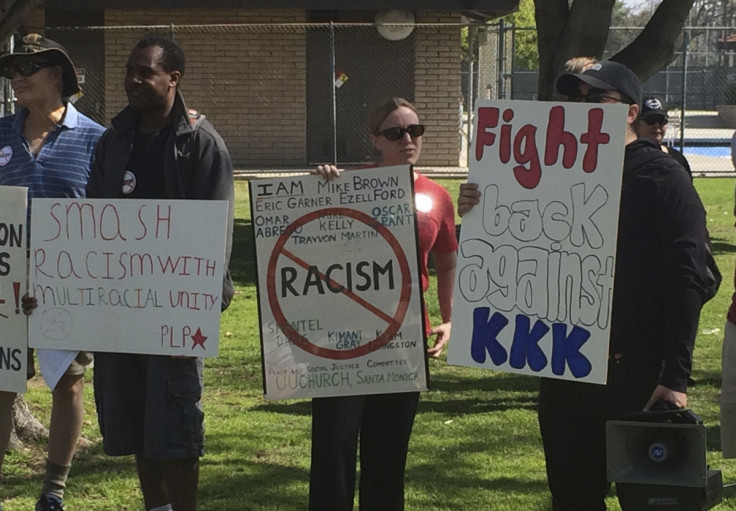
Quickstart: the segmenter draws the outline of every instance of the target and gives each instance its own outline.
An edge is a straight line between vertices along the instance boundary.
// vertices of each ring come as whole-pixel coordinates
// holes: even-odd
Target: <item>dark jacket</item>
[[[667,153],[672,157],[687,171],[688,175],[692,178],[692,171],[690,167],[688,162],[683,153],[671,147],[667,146]]]
[[[621,197],[614,287],[610,352],[616,354],[623,354],[651,360],[654,367],[661,370],[658,383],[677,391],[685,391],[692,364],[692,355],[700,311],[706,292],[706,245],[707,235],[704,208],[689,176],[674,159],[662,152],[656,143],[648,140],[639,140],[626,146]]]
[[[233,285],[228,267],[232,248],[233,214],[234,208],[233,169],[229,154],[224,142],[214,128],[203,116],[188,112],[181,95],[178,91],[172,112],[173,126],[168,142],[164,173],[167,199],[191,199],[228,200],[229,207],[224,266],[225,272],[222,295],[222,310],[228,307],[233,295]],[[120,198],[124,174],[133,145],[139,114],[127,106],[112,121],[112,127],[106,130],[96,148],[86,191],[89,198]]]

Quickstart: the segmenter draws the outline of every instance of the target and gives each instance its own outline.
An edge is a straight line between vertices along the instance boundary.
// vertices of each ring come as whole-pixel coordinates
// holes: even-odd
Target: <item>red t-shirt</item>
[[[420,259],[420,275],[422,294],[422,307],[425,323],[425,335],[428,335],[431,328],[428,314],[424,300],[424,293],[429,287],[428,264],[429,252],[447,253],[457,251],[458,245],[455,228],[455,215],[453,201],[445,188],[420,173],[415,171],[418,177],[414,182],[415,205],[417,216],[418,248]],[[379,167],[378,163],[351,169],[356,170]]]
[[[423,293],[427,290],[429,285],[428,268],[427,268],[429,252],[446,253],[453,252],[458,249],[455,227],[454,204],[446,189],[421,174],[417,173],[418,176],[414,183],[415,187],[415,205],[417,213],[418,248],[420,256],[420,264],[421,286]],[[426,333],[428,334],[430,326],[427,310],[423,303]]]
[[[447,253],[456,251],[458,247],[455,229],[454,214],[454,206],[449,194],[445,188],[417,172],[418,176],[415,182],[415,205],[417,212],[418,238],[418,247],[420,254],[420,265],[422,291],[426,291],[428,287],[428,272],[427,265],[429,252],[433,251],[441,253]]]

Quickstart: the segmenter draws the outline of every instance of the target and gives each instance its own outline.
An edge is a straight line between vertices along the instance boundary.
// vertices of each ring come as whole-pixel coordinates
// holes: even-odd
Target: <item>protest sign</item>
[[[31,346],[42,348],[209,357],[217,355],[228,205],[225,201],[104,199],[34,199],[32,210],[31,258],[30,269],[31,291],[38,301],[39,307],[30,318]]]
[[[452,319],[453,330],[448,355],[448,363],[601,384],[606,382],[618,213],[624,153],[627,105],[500,101],[479,101],[476,105],[476,127],[469,156],[469,182],[478,183],[482,202],[463,218],[457,268]]]
[[[249,183],[257,265],[259,309],[264,377],[264,394],[267,399],[299,398],[415,391],[426,389],[426,366],[413,194],[413,175],[408,165],[349,171],[333,181],[314,175],[276,179],[253,180]]]
[[[27,211],[27,188],[21,187],[0,186],[0,324],[2,328],[0,339],[0,390],[14,392],[26,392],[27,354],[27,321],[21,306],[21,297],[26,292],[27,278],[27,231],[26,227]]]

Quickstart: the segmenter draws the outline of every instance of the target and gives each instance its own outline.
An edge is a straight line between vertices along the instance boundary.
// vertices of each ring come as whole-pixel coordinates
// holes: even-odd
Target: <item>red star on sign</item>
[[[203,350],[205,348],[204,344],[208,337],[202,335],[201,329],[199,327],[193,336],[191,336],[191,337],[194,342],[193,341],[192,349],[193,349],[197,346],[201,346]]]

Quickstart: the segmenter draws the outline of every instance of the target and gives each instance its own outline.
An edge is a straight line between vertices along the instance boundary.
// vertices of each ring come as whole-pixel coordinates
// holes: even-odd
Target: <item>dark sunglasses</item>
[[[624,102],[623,98],[611,95],[605,92],[605,90],[599,89],[590,89],[587,94],[583,94],[579,91],[568,97],[568,101],[573,102],[598,103],[615,102],[620,103]]]
[[[660,116],[649,116],[651,117],[647,117],[643,118],[643,120],[646,124],[651,126],[657,124],[664,126],[668,124],[668,120],[666,117]]]
[[[24,61],[17,64],[10,64],[4,67],[0,70],[0,74],[7,79],[12,79],[16,73],[20,73],[22,76],[27,77],[32,75],[44,68],[56,66],[52,63],[43,61]]]
[[[412,124],[405,128],[403,127],[396,127],[388,128],[380,132],[388,141],[396,141],[402,139],[405,133],[409,134],[411,138],[416,138],[421,136],[424,134],[425,128],[423,124]]]

